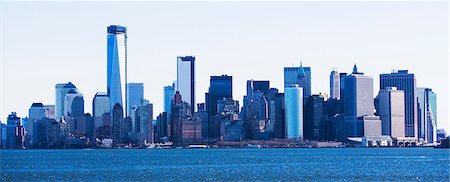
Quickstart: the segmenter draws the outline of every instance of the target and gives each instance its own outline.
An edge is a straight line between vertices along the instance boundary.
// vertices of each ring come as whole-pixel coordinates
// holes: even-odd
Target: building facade
[[[129,113],[132,107],[135,106],[141,105],[142,99],[144,99],[144,87],[143,83],[127,83],[127,113]],[[126,115],[129,116],[129,115],[130,114]]]
[[[184,101],[188,103],[191,107],[191,113],[194,113],[196,104],[195,101],[195,84],[196,86],[195,79],[195,57],[191,56],[188,56],[184,57],[177,57],[177,72],[176,91],[179,91],[182,96]]]
[[[111,110],[112,111],[116,104],[120,104],[123,108],[127,108],[127,106],[123,104],[123,96],[127,94],[126,86],[127,84],[127,28],[123,26],[117,25],[112,25],[107,27],[107,93],[109,97]],[[124,102],[127,103],[127,101]]]
[[[382,135],[387,135],[393,138],[401,138],[405,137],[405,126],[404,128],[405,121],[404,108],[405,110],[404,103],[405,105],[404,98],[404,93],[402,90],[398,90],[394,87],[387,87],[386,89],[380,90],[378,96],[378,100],[379,104],[377,113],[378,113],[380,118],[382,122]]]
[[[339,72],[335,69],[330,73],[330,98],[333,99],[340,100],[340,76]]]
[[[296,84],[303,88],[303,98],[304,98],[311,95],[311,68],[309,67],[303,67],[302,63],[300,63],[300,67],[285,67],[284,70],[284,86],[285,88]]]
[[[417,100],[417,89],[416,78],[414,74],[408,73],[408,70],[401,70],[388,74],[380,74],[380,90],[386,89],[388,87],[395,87],[399,90],[403,90],[404,92],[405,100],[404,98],[405,104],[405,137],[414,137],[418,138],[418,120],[417,115],[418,117]]]
[[[437,141],[437,115],[436,94],[429,88],[417,88],[418,100],[418,130],[419,140],[423,143],[430,143],[435,144]]]
[[[304,139],[303,130],[303,88],[298,86],[299,85],[293,85],[295,86],[286,87],[285,90],[285,108],[286,130],[286,138],[291,139]]]

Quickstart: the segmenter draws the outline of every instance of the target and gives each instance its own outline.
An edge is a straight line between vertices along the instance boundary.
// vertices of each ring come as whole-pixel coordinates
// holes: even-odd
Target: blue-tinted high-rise
[[[191,107],[191,113],[194,113],[195,103],[195,57],[191,56],[187,56],[185,57],[178,57],[177,60],[177,72],[176,91],[179,91],[183,98],[183,101],[187,102]]]
[[[384,90],[388,87],[397,87],[398,90],[403,90],[405,98],[405,137],[418,137],[417,100],[417,94],[416,79],[414,74],[408,73],[408,70],[400,70],[389,74],[380,74],[380,90]]]
[[[117,25],[112,25],[107,28],[107,93],[110,99],[110,104],[111,110],[117,103],[124,107],[122,98],[124,93],[126,94],[126,84],[127,80],[126,76],[127,58],[126,54],[127,52],[127,31],[126,27]]]
[[[302,63],[300,63],[300,67],[285,67],[284,70],[284,86],[285,88],[291,86],[297,85],[303,88],[303,98],[307,98],[305,97],[311,95],[311,68],[309,67],[303,67]]]

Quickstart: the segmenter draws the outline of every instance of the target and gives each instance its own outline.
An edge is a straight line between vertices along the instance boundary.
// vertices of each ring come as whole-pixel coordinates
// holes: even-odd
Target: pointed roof
[[[69,82],[63,87],[66,88],[76,88],[75,85],[74,85],[70,82]]]
[[[358,74],[357,67],[355,63],[354,65],[352,74],[353,73],[354,74]]]
[[[304,69],[302,65],[302,61],[301,60],[299,70],[298,77],[303,78],[307,77],[306,76],[305,70]]]

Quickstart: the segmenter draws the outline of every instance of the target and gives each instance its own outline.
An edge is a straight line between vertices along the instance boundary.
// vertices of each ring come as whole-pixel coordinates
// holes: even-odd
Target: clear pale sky
[[[378,94],[380,73],[389,73],[395,69],[407,69],[416,74],[418,87],[431,87],[438,96],[438,128],[450,129],[449,124],[448,6],[447,2],[332,2],[223,2],[219,3],[207,2],[135,2],[131,3],[117,2],[2,2],[0,6],[1,20],[1,58],[0,121],[5,122],[10,111],[16,111],[20,117],[28,116],[28,109],[34,101],[46,104],[55,104],[55,83],[73,82],[85,96],[85,112],[92,112],[92,98],[97,91],[106,91],[106,26],[113,24],[128,26],[128,42],[129,82],[144,82],[144,97],[154,104],[154,116],[163,110],[163,86],[171,84],[176,78],[176,56],[196,55],[197,103],[204,102],[204,95],[209,85],[209,76],[227,74],[233,76],[233,97],[242,103],[246,80],[271,80],[271,87],[279,88],[283,93],[283,66],[298,66],[302,59],[304,66],[312,66],[312,93],[324,92],[329,93],[329,72],[335,67],[341,72],[351,72],[354,63],[361,71],[374,77],[374,93]]]

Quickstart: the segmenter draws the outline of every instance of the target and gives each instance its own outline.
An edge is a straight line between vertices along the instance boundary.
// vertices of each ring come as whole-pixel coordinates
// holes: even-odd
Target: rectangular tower
[[[408,73],[408,70],[401,70],[388,74],[380,74],[380,90],[386,89],[388,87],[395,87],[399,90],[404,90],[405,104],[405,137],[418,137],[417,101],[417,94],[416,79],[414,74]]]
[[[188,56],[184,57],[177,57],[177,72],[176,91],[179,91],[182,97],[182,100],[188,103],[191,107],[191,113],[194,113],[195,107],[195,57],[191,56]]]

